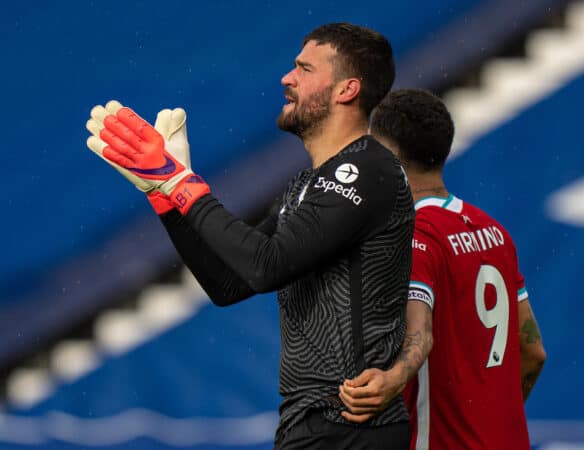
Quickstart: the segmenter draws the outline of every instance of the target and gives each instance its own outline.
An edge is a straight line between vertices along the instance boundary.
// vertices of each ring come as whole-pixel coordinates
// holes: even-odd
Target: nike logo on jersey
[[[176,170],[176,166],[173,160],[166,155],[165,156],[165,164],[161,167],[152,169],[148,169],[130,168],[129,170],[134,173],[141,175],[167,175],[172,173]]]

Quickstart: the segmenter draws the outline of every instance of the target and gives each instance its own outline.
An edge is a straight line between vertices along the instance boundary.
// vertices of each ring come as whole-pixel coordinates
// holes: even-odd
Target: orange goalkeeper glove
[[[190,151],[186,128],[186,111],[180,107],[172,110],[168,109],[161,110],[157,115],[154,127],[163,137],[165,141],[165,149],[188,169],[191,170],[190,159]],[[159,215],[163,214],[175,208],[175,206],[168,196],[158,191],[153,191],[147,194],[147,198],[156,213]]]
[[[184,214],[188,211],[194,202],[204,195],[210,192],[209,186],[199,176],[194,174],[185,160],[186,166],[166,150],[164,138],[156,129],[130,109],[121,105],[117,102],[109,102],[105,107],[97,106],[92,109],[91,115],[94,123],[88,123],[88,128],[94,136],[88,139],[88,146],[105,159],[124,170],[122,174],[143,191],[149,192],[155,189],[168,196],[176,207]],[[94,138],[104,142],[96,142]],[[184,135],[186,141],[186,129]]]

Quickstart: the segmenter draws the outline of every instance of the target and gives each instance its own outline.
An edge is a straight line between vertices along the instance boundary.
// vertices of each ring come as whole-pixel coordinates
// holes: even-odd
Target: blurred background
[[[191,275],[186,274],[169,240],[143,195],[87,149],[85,124],[91,107],[115,98],[153,121],[160,108],[183,106],[187,111],[193,168],[210,182],[214,192],[232,212],[254,222],[297,171],[309,163],[300,141],[279,131],[274,121],[284,101],[280,77],[291,69],[304,35],[323,22],[348,21],[377,29],[391,40],[397,59],[397,87],[424,87],[445,98],[457,125],[455,148],[446,168],[447,185],[454,194],[481,207],[500,221],[512,233],[548,355],[545,369],[526,406],[534,449],[584,449],[582,319],[584,309],[579,289],[584,273],[584,145],[582,140],[584,89],[584,1],[542,0],[425,0],[407,2],[326,0],[289,2],[220,0],[213,2],[98,1],[12,2],[3,5],[0,21],[1,152],[5,167],[1,209],[0,308],[0,449],[270,449],[277,420],[279,333],[275,294],[262,295],[225,310],[212,306]]]

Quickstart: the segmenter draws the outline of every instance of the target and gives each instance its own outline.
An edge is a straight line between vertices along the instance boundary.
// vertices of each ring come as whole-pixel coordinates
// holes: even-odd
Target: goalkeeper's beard
[[[277,119],[277,125],[281,130],[291,132],[304,140],[313,135],[320,129],[323,122],[330,115],[330,100],[332,95],[333,85],[319,92],[311,94],[305,102],[295,102],[293,110],[287,113],[282,111]]]

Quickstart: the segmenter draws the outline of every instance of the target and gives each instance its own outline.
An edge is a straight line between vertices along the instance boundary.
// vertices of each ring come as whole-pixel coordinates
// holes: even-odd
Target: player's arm
[[[159,216],[170,238],[186,266],[193,274],[214,304],[218,306],[228,306],[243,300],[255,294],[252,288],[246,283],[214,253],[186,222],[178,210],[173,208]],[[270,235],[275,231],[277,208],[280,202],[275,202],[266,218],[255,228],[260,231]]]
[[[98,125],[89,130],[107,145],[97,149],[103,157],[129,171],[152,188],[168,196],[192,228],[223,262],[227,265],[256,292],[271,291],[312,270],[329,257],[342,254],[387,221],[393,209],[398,183],[405,181],[391,153],[376,151],[374,158],[371,151],[350,152],[335,158],[315,172],[317,178],[307,185],[303,201],[283,225],[271,236],[256,229],[235,218],[211,195],[209,186],[187,166],[166,150],[163,136],[131,109],[123,107],[111,112],[101,106]],[[359,177],[351,177],[350,186],[336,181],[335,171],[344,163],[353,164],[359,172]]]
[[[387,221],[395,203],[397,183],[401,175],[397,170],[390,172],[393,168],[391,160],[381,161],[364,152],[350,153],[336,159],[335,164],[326,164],[307,185],[302,201],[294,213],[270,236],[246,224],[232,215],[211,195],[206,195],[195,202],[186,214],[185,220],[218,256],[228,265],[256,292],[272,291],[315,269],[329,257],[345,255],[357,242]],[[351,184],[340,184],[335,176],[335,171],[344,163],[352,164],[359,169],[359,177]],[[339,187],[335,189],[324,187],[326,182],[334,182]],[[350,193],[343,196],[343,189]]]
[[[418,371],[428,356],[433,346],[432,323],[432,311],[429,305],[424,302],[410,299],[407,306],[407,331],[401,351],[394,365],[390,370],[395,372],[397,378],[400,382],[398,388],[398,393],[402,392],[406,385],[414,376]]]
[[[521,377],[524,403],[526,401],[542,370],[546,359],[546,353],[543,346],[541,334],[527,297],[524,300],[520,301],[518,306],[519,310],[519,333],[520,345],[521,367]]]
[[[367,369],[355,379],[345,381],[340,388],[340,398],[349,410],[342,413],[347,420],[360,423],[368,420],[381,411],[398,395],[403,391],[407,383],[413,378],[428,356],[433,346],[432,321],[432,311],[434,304],[434,288],[443,259],[440,244],[434,237],[431,221],[425,220],[422,212],[417,212],[413,238],[420,244],[412,249],[412,269],[408,295],[406,335],[400,353],[390,370]]]
[[[342,416],[351,422],[362,423],[370,419],[376,414],[384,410],[395,397],[403,391],[408,382],[412,379],[428,356],[433,344],[432,331],[432,311],[429,305],[422,301],[410,300],[407,306],[407,331],[401,351],[394,365],[387,371],[373,368],[367,369],[354,379],[345,381],[341,386],[339,395],[348,410],[342,412]]]
[[[85,127],[93,134],[88,140],[88,146],[91,150],[110,164],[139,189],[147,194],[147,198],[160,218],[177,250],[186,264],[215,304],[222,306],[233,304],[252,295],[254,291],[215,255],[202,240],[186,223],[168,195],[155,189],[151,180],[140,178],[145,172],[139,166],[128,168],[120,165],[108,159],[103,153],[111,149],[102,139],[102,133],[106,133],[105,121],[115,116],[123,107],[118,101],[109,101],[105,107],[98,106],[92,109],[91,116]],[[190,167],[190,152],[186,126],[186,112],[181,108],[163,109],[157,115],[154,128],[164,139],[164,149],[176,162],[185,167],[185,171],[192,173]],[[277,217],[277,210],[271,210],[269,216],[257,227],[260,231],[271,234],[275,228]],[[123,140],[132,134],[126,128],[124,138],[117,137],[109,133],[109,138],[118,141],[118,145],[123,144]],[[145,121],[146,128],[151,128]],[[137,140],[144,142],[141,138]]]

